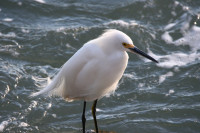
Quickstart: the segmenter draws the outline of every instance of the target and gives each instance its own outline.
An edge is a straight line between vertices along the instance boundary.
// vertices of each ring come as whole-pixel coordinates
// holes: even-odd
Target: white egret
[[[155,59],[138,49],[133,43],[129,36],[122,32],[114,29],[110,29],[112,30],[108,30],[96,39],[91,40],[85,44],[66,62],[58,73],[53,79],[51,83],[45,88],[37,92],[32,94],[31,96],[37,96],[42,94],[45,95],[54,95],[63,97],[67,101],[79,100],[83,100],[84,102],[82,117],[82,123],[83,133],[85,133],[85,121],[86,123],[85,115],[86,101],[94,101],[92,108],[92,113],[94,120],[95,127],[96,133],[98,133],[98,129],[96,117],[96,108],[97,100],[101,98],[106,95],[110,94],[116,90],[117,85],[123,74],[127,66],[129,56],[128,56],[127,52],[136,53],[145,57],[157,63],[159,63]]]

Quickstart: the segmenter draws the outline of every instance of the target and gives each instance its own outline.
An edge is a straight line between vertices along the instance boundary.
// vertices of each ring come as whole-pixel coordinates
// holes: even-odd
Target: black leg
[[[83,111],[82,116],[82,123],[83,133],[85,133],[85,126],[86,120],[85,115],[86,101],[84,101]]]
[[[96,99],[93,104],[92,109],[92,113],[95,125],[96,133],[98,133],[98,127],[96,117],[96,109],[97,99]]]

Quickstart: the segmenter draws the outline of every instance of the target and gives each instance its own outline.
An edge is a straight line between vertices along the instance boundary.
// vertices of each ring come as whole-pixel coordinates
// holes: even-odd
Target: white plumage
[[[93,101],[111,93],[114,92],[117,87],[118,82],[122,76],[127,65],[128,59],[128,55],[125,50],[127,50],[121,45],[124,41],[128,44],[133,44],[131,39],[125,34],[120,31],[116,30],[108,30],[98,38],[90,41],[83,45],[83,47],[78,50],[63,66],[59,72],[48,86],[40,91],[32,94],[32,96],[35,96],[43,94],[54,95],[60,96],[69,101],[78,100]]]

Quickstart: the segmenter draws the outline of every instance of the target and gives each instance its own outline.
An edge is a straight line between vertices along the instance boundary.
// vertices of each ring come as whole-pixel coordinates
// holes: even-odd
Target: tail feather
[[[55,93],[56,88],[60,88],[58,87],[60,86],[62,77],[60,76],[62,76],[61,71],[53,78],[53,79],[51,83],[46,87],[38,92],[34,93],[31,94],[30,97],[35,97],[41,95],[47,96],[52,95]]]

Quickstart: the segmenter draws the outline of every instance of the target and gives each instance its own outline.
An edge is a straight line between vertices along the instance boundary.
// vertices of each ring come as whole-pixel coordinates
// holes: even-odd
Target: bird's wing
[[[63,66],[61,70],[58,75],[59,78],[60,76],[60,81],[56,88],[55,90],[54,88],[53,94],[64,97],[67,100],[82,99],[90,92],[89,90],[95,82],[96,78],[97,77],[95,73],[98,73],[99,69],[99,64],[98,57],[101,56],[102,52],[98,47],[95,47],[90,44],[91,45],[85,45],[70,58]]]

